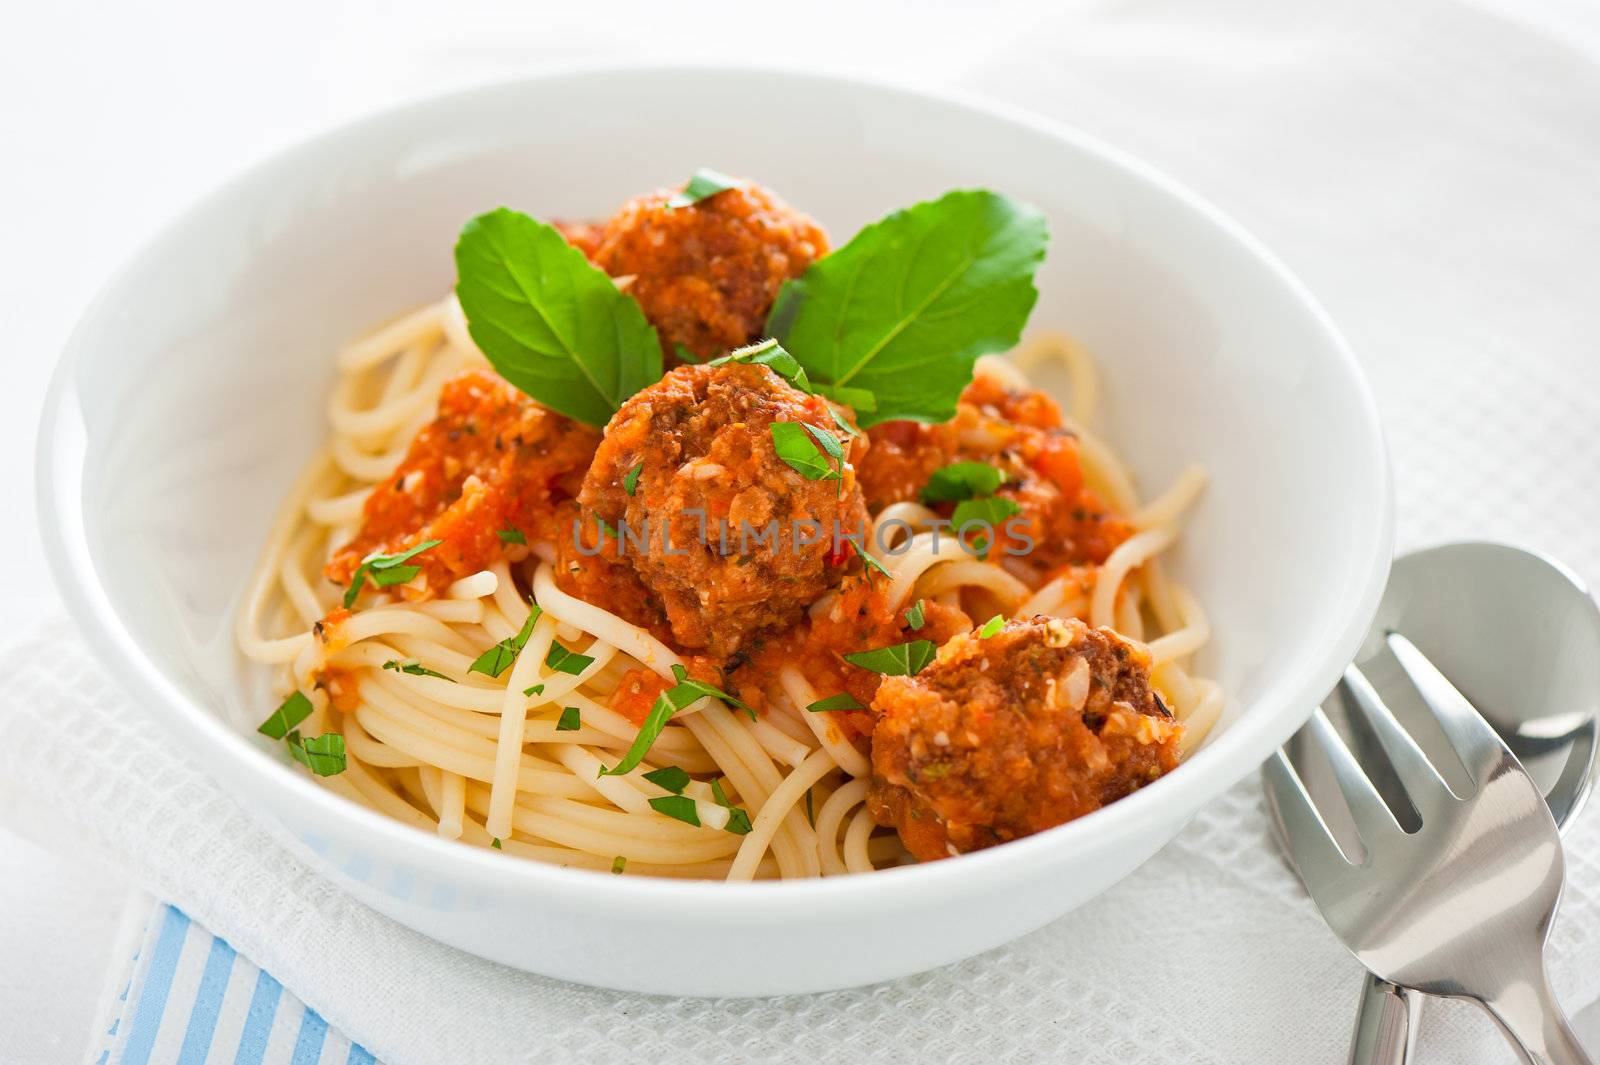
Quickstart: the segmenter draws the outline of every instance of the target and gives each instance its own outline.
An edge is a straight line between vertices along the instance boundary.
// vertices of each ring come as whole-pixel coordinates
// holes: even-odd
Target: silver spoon
[[[1384,648],[1387,632],[1405,634],[1489,721],[1543,792],[1558,825],[1564,830],[1587,799],[1600,765],[1600,610],[1580,579],[1555,560],[1537,553],[1493,543],[1458,543],[1415,552],[1396,560],[1369,639],[1354,662],[1413,733],[1452,786],[1465,783],[1464,772],[1428,713],[1411,701],[1415,693]],[[1402,1065],[1412,1055],[1423,997],[1369,975],[1363,986],[1350,1052],[1350,1065]],[[1344,715],[1348,733],[1366,765],[1389,765],[1375,737],[1360,726],[1361,714]],[[1417,817],[1396,778],[1374,774],[1374,784],[1401,821]],[[1314,771],[1305,783],[1315,799],[1337,794],[1337,784]],[[1352,827],[1332,825],[1336,835]]]

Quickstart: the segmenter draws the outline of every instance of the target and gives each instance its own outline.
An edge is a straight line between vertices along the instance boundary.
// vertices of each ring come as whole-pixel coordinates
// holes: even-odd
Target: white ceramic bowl
[[[1249,772],[1299,725],[1353,654],[1372,616],[1390,561],[1392,510],[1387,461],[1374,406],[1353,358],[1317,304],[1283,266],[1235,224],[1152,169],[1074,131],[990,106],[835,78],[763,70],[635,69],[569,72],[427,100],[350,124],[250,168],[170,224],[109,282],[74,333],[51,386],[38,453],[41,522],[57,581],[90,644],[154,719],[299,856],[399,922],[473,953],[555,977],[648,993],[758,995],[847,987],[935,967],[1024,935],[1104,890],[1162,847],[1203,804]],[[840,241],[886,211],[958,186],[989,186],[1039,205],[1054,231],[1033,326],[1069,328],[1103,361],[1105,408],[1100,424],[1149,491],[1198,459],[1214,477],[1173,563],[1209,609],[1216,633],[1201,663],[1234,697],[1225,726],[1178,771],[1101,811],[1051,831],[958,859],[857,877],[746,885],[676,882],[572,871],[452,844],[402,826],[320,789],[248,730],[264,713],[260,686],[232,647],[233,608],[282,495],[324,433],[324,403],[339,345],[453,284],[452,245],[464,219],[501,203],[559,219],[601,216],[632,193],[681,180],[699,165],[754,176],[821,220]]]

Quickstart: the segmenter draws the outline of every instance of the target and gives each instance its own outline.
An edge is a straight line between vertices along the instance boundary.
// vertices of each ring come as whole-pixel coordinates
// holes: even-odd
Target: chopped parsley
[[[611,868],[612,873],[618,875],[622,874],[625,870],[627,865],[627,859],[622,856],[616,856],[613,861]]]
[[[516,660],[532,633],[533,627],[542,614],[542,609],[535,603],[531,603],[530,614],[518,633],[499,642],[481,654],[469,667],[469,672],[477,672],[496,678],[502,675]]]
[[[753,827],[747,811],[731,803],[722,787],[720,777],[711,782],[711,788],[715,802],[729,811],[729,820],[724,830],[734,835],[744,835],[749,833]]]
[[[866,708],[854,696],[847,692],[843,692],[832,696],[818,700],[808,705],[805,709],[810,713],[861,710]]]
[[[677,209],[694,205],[705,199],[718,193],[743,186],[745,182],[708,168],[699,168],[693,174],[681,192],[673,194],[666,203],[667,209]]]
[[[856,539],[847,537],[846,542],[850,544],[855,554],[861,559],[865,570],[870,578],[875,574],[888,578],[890,574],[886,567],[878,560],[864,549]]]
[[[432,539],[421,543],[403,552],[389,555],[373,554],[366,557],[353,573],[350,585],[343,596],[343,606],[348,609],[353,607],[364,584],[370,578],[374,586],[385,587],[408,582],[420,573],[420,566],[404,564],[417,555],[440,544],[442,540]]]
[[[313,705],[307,696],[297,690],[290,694],[258,728],[258,732],[273,739],[282,739],[312,713]]]
[[[924,600],[919,599],[914,605],[905,612],[905,621],[912,630],[921,630],[925,623]]]
[[[542,695],[545,689],[543,682],[526,687],[523,691],[524,696],[531,697]]]
[[[579,708],[574,706],[564,707],[556,726],[556,731],[578,731],[581,727],[581,718]]]
[[[493,837],[491,844],[492,849],[503,849],[501,839],[498,837]]]
[[[671,668],[677,687],[696,691],[700,695],[718,699],[745,712],[753,722],[757,719],[756,711],[738,698],[717,688],[688,676],[687,671],[682,665],[674,663]]]
[[[951,524],[959,537],[967,526],[978,523],[988,528],[988,534],[980,532],[973,538],[972,545],[979,559],[986,559],[990,548],[990,534],[998,533],[1006,520],[1020,512],[1020,505],[1014,500],[991,496],[966,500],[957,504],[952,515]]]
[[[581,675],[586,668],[594,662],[593,657],[573,652],[558,642],[553,641],[544,664],[554,671],[574,676]]]
[[[978,638],[987,639],[996,635],[1004,628],[1005,620],[1002,615],[997,614],[984,623],[978,630]]]
[[[781,460],[808,480],[842,479],[843,448],[832,433],[803,422],[777,422],[770,423],[769,430],[776,453]],[[835,459],[840,465],[837,469],[829,459]]]
[[[289,732],[285,738],[291,756],[319,776],[332,776],[343,772],[346,767],[345,737],[337,733],[327,733],[319,736],[303,738],[297,729]]]
[[[800,390],[811,394],[813,390],[806,373],[797,360],[775,340],[769,339],[734,351],[729,354],[711,361],[708,365],[719,366],[734,362],[764,366],[780,376]]]
[[[694,799],[681,795],[667,795],[649,799],[649,805],[659,813],[697,827],[701,825]]]
[[[660,787],[664,790],[674,794],[681,794],[690,782],[690,775],[680,767],[674,766],[668,766],[642,774],[648,780]]]
[[[509,528],[505,529],[497,530],[497,537],[504,543],[510,544],[525,545],[527,544],[526,536],[523,532],[515,528]]]
[[[635,495],[639,478],[644,467],[644,461],[642,460],[626,473],[622,482],[623,488],[627,495],[631,497]]]
[[[920,493],[923,502],[929,504],[940,502],[958,502],[976,497],[989,495],[996,491],[1004,481],[1004,475],[1000,469],[986,463],[967,461],[948,465],[934,472]]]
[[[454,682],[453,679],[444,674],[422,666],[419,661],[413,660],[402,662],[398,660],[390,660],[383,663],[382,669],[391,670],[415,676],[427,676]]]
[[[914,676],[933,660],[938,649],[931,641],[920,639],[910,642],[842,656],[846,661],[861,668],[886,676]]]

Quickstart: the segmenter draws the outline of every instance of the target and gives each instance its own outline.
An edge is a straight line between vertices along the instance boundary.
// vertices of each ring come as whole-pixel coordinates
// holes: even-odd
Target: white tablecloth
[[[10,15],[0,41],[0,136],[8,254],[0,264],[0,315],[11,328],[4,355],[12,404],[0,431],[0,467],[19,502],[0,534],[0,628],[15,635],[52,609],[25,490],[37,400],[54,354],[93,287],[159,220],[240,163],[322,125],[405,95],[527,70],[545,61],[629,54],[806,63],[980,89],[1070,121],[1151,159],[1240,217],[1300,271],[1347,332],[1371,374],[1394,445],[1405,546],[1473,534],[1548,547],[1593,580],[1600,578],[1600,442],[1591,429],[1600,414],[1600,298],[1600,10],[1579,0],[1555,0],[1517,13],[1565,35],[1572,48],[1466,5],[1430,0],[1409,4],[1147,0],[1073,5],[897,3],[771,8],[703,2],[683,11],[646,3],[505,14],[482,6],[373,2],[342,5],[278,3],[245,18],[223,5],[38,5]],[[44,812],[12,810],[0,844],[0,1061],[60,1062],[77,1056],[125,885],[84,854],[64,854]],[[1170,994],[1216,981],[1203,953],[1177,945],[1160,981]],[[1250,914],[1221,914],[1217,919],[1250,935]],[[1065,1048],[1088,1033],[1056,1032]]]

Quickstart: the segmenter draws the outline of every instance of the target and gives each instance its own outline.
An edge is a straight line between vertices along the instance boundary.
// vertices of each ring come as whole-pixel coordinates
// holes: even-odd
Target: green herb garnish
[[[842,472],[831,465],[829,459],[836,452],[842,461],[842,447],[832,434],[804,422],[771,422],[769,429],[776,453],[780,459],[808,480],[815,481],[842,477]],[[831,450],[822,443],[823,437],[832,442]]]
[[[613,861],[611,871],[614,874],[620,875],[626,870],[627,860],[624,856],[616,856]]]
[[[390,660],[383,663],[382,668],[416,676],[426,676],[446,680],[454,683],[454,680],[446,675],[422,666],[419,661],[415,660],[404,662],[397,660]]]
[[[494,849],[503,849],[501,839],[497,837],[492,838],[491,847]]]
[[[611,278],[594,266],[553,227],[521,213],[501,208],[474,218],[464,226],[454,252],[459,277],[456,290],[471,336],[499,374],[538,403],[588,425],[601,427],[629,396],[660,379],[663,367],[659,338],[635,300],[617,289]]]
[[[850,544],[854,552],[861,560],[870,578],[873,573],[881,575],[886,578],[890,577],[890,573],[882,563],[869,553],[853,538],[846,538],[846,542]]]
[[[373,554],[364,559],[353,573],[351,582],[343,597],[343,605],[347,610],[354,605],[361,589],[369,576],[374,586],[385,587],[408,582],[420,574],[420,566],[403,565],[413,557],[440,544],[442,540],[432,539],[421,543],[405,551],[391,555]]]
[[[494,678],[501,676],[516,660],[532,633],[533,628],[543,611],[536,603],[531,605],[530,614],[518,633],[499,642],[481,654],[469,667],[469,672],[479,672]]]
[[[753,722],[757,719],[756,711],[740,699],[717,688],[688,676],[687,669],[680,664],[674,663],[670,668],[676,683],[676,689],[684,689],[695,692],[699,696],[706,696],[718,699],[745,712]]]
[[[711,784],[711,788],[715,802],[729,811],[729,821],[723,830],[736,835],[744,835],[749,833],[753,827],[747,811],[731,803],[722,787],[720,778],[714,778]]]
[[[312,713],[313,705],[307,696],[297,690],[290,694],[258,728],[258,732],[273,739],[282,739]]]
[[[644,467],[644,463],[642,459],[640,462],[625,474],[622,484],[626,494],[631,497],[635,495],[638,481]]]
[[[1003,616],[997,614],[984,623],[977,631],[978,638],[987,639],[996,635],[1004,628],[1005,620]]]
[[[563,709],[556,726],[556,731],[578,731],[581,727],[581,717],[579,707],[570,706]]]
[[[544,664],[554,671],[574,676],[581,675],[586,668],[594,662],[593,657],[573,652],[558,642],[553,641]]]
[[[866,707],[847,691],[832,696],[818,700],[805,707],[806,711],[815,713],[822,712],[862,710]]]
[[[861,668],[886,676],[915,676],[936,656],[937,648],[931,641],[919,639],[910,642],[842,656],[846,661]]]
[[[717,171],[706,168],[699,168],[694,173],[682,191],[671,196],[666,203],[667,209],[676,209],[691,206],[717,193],[744,186],[744,182]]]
[[[544,694],[545,686],[542,682],[530,686],[524,689],[523,694],[528,697],[538,696]]]
[[[769,339],[737,350],[711,361],[708,365],[717,366],[735,362],[765,366],[802,391],[809,393],[813,391],[805,370],[796,359],[775,340]]]
[[[701,825],[694,799],[681,795],[667,795],[649,799],[649,805],[658,812],[696,827]]]
[[[674,794],[681,794],[690,782],[691,778],[689,774],[681,768],[676,766],[668,766],[642,774],[648,780],[665,790]]]
[[[815,261],[801,277],[784,283],[766,326],[830,394],[846,403],[837,389],[847,386],[871,392],[877,405],[858,419],[862,427],[897,418],[939,423],[952,417],[978,355],[1014,347],[1038,295],[1032,277],[1043,261],[1049,232],[1043,215],[1034,208],[987,190],[957,191],[894,213],[863,229],[843,247]]]
[[[313,737],[302,737],[297,729],[289,732],[285,738],[291,756],[319,776],[332,776],[343,772],[346,767],[345,737],[337,733],[328,733]]]
[[[506,528],[508,529],[497,530],[497,537],[504,543],[520,545],[527,545],[526,535],[520,530],[513,528]]]
[[[1000,487],[1005,478],[1001,470],[987,463],[967,461],[951,464],[935,471],[921,491],[921,500],[928,504],[939,502],[957,502],[980,496],[990,495]]]
[[[905,619],[909,627],[913,630],[921,630],[925,623],[924,600],[920,599],[905,612]]]
[[[991,533],[998,534],[1005,521],[1020,512],[1020,505],[1013,500],[992,496],[966,500],[957,505],[951,517],[951,523],[958,535],[968,524],[981,523],[989,529]],[[979,559],[986,559],[991,545],[989,536],[979,532],[974,538],[972,544]]]

